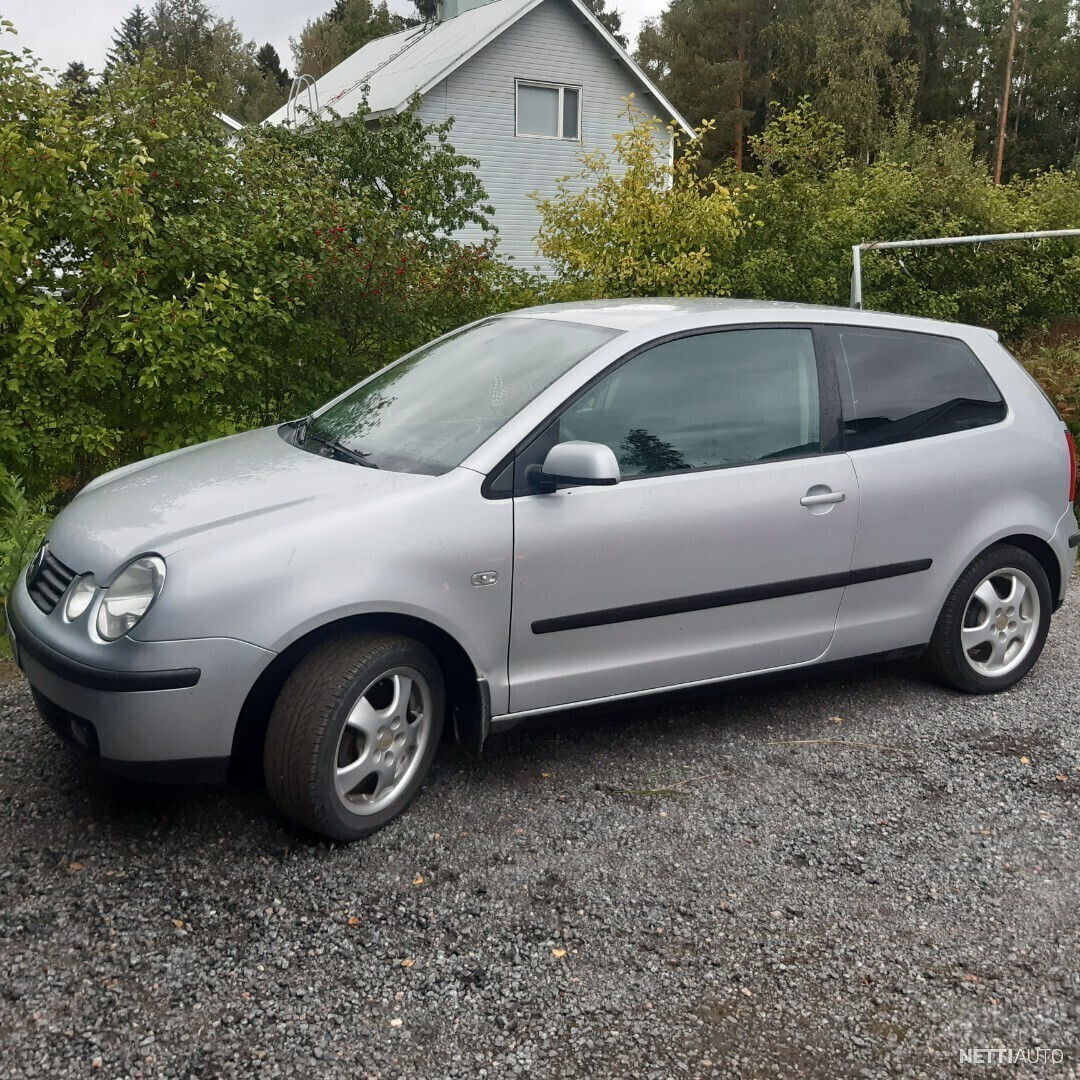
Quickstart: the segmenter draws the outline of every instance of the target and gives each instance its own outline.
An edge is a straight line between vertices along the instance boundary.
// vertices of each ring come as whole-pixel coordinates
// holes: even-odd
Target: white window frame
[[[533,80],[515,79],[515,136],[521,138],[536,139],[550,141],[559,141],[582,142],[582,109],[583,89],[580,85],[560,83],[551,83]],[[521,86],[553,90],[558,90],[558,121],[560,134],[553,136],[521,132],[519,125],[519,90]],[[564,92],[568,89],[577,91],[577,136],[569,137],[562,134],[564,115],[563,110]]]

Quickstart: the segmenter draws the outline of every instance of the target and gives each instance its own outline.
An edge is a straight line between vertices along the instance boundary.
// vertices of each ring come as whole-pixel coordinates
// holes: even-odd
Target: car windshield
[[[557,378],[621,332],[608,328],[542,318],[499,317],[447,336],[406,356],[315,416],[299,439],[304,448],[377,468],[437,475],[455,467]]]

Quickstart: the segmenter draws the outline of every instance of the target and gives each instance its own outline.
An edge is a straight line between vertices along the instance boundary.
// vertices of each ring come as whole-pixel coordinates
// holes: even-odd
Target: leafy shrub
[[[1080,172],[1051,172],[1000,187],[993,184],[984,164],[975,158],[972,138],[962,132],[899,127],[873,163],[858,162],[844,156],[842,132],[805,103],[779,116],[750,145],[760,169],[754,174],[723,173],[742,214],[755,225],[737,238],[732,274],[735,293],[759,298],[845,305],[848,301],[852,245],[869,241],[1075,228],[1080,198]],[[1080,310],[1080,244],[1075,239],[866,253],[863,259],[864,304],[871,308],[986,325],[1009,337]]]
[[[657,120],[636,109],[631,94],[625,114],[630,127],[615,136],[614,153],[583,151],[581,172],[558,181],[555,196],[536,199],[542,222],[537,240],[540,252],[554,263],[564,282],[585,296],[599,297],[705,294],[724,295],[729,289],[732,244],[742,228],[738,211],[729,191],[714,177],[699,177],[700,141],[681,146],[673,163],[667,159],[667,136]]]
[[[0,606],[8,594],[21,570],[31,558],[43,539],[50,517],[43,502],[32,500],[27,496],[21,480],[0,467]],[[6,639],[0,634],[0,649],[6,648]]]
[[[23,477],[29,497],[74,491],[93,475],[129,460],[309,411],[311,407],[418,343],[484,314],[534,301],[537,283],[495,261],[485,201],[470,162],[452,151],[446,126],[425,126],[410,114],[369,128],[364,115],[340,123],[318,122],[300,130],[248,129],[236,140],[225,138],[204,89],[167,78],[152,62],[120,70],[91,98],[77,104],[65,89],[52,87],[29,56],[0,51],[0,304],[0,465]],[[472,247],[449,242],[446,234],[468,221],[480,239]]]
[[[1065,326],[1058,328],[1057,332],[1049,335],[1037,335],[1017,347],[1014,351],[1018,358],[1036,379],[1053,402],[1080,444],[1080,325],[1073,325],[1071,329]]]

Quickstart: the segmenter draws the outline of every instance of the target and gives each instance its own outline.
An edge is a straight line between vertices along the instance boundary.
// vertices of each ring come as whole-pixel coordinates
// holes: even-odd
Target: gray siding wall
[[[540,218],[528,193],[555,194],[555,179],[578,172],[581,148],[612,150],[612,134],[626,128],[623,99],[633,91],[637,107],[668,122],[666,112],[643,88],[579,13],[561,0],[546,0],[430,91],[422,101],[421,116],[428,122],[439,122],[452,115],[456,119],[449,138],[458,152],[480,160],[479,174],[495,211],[501,256],[524,268],[550,269],[537,255],[535,240]],[[536,139],[515,136],[515,79],[581,86],[582,142]],[[477,240],[479,229],[462,235],[462,239]]]

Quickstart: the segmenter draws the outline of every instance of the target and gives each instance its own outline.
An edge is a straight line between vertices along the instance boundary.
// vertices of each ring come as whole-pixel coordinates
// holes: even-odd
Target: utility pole
[[[994,174],[994,185],[1000,185],[1002,171],[1013,63],[1014,61],[1020,0],[1013,0],[1011,13],[1010,40],[1007,57],[999,121],[999,128],[996,151],[996,160]]]

